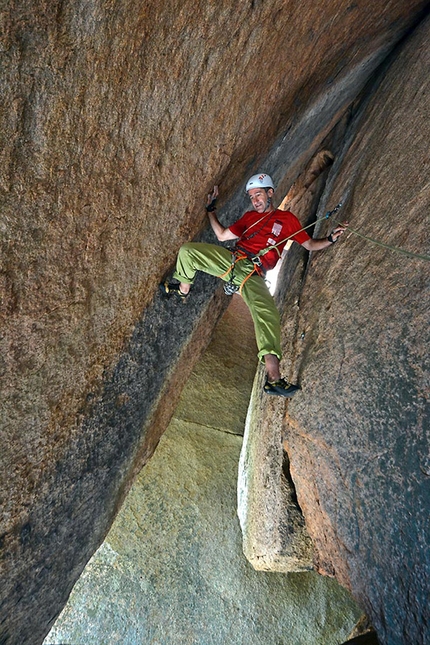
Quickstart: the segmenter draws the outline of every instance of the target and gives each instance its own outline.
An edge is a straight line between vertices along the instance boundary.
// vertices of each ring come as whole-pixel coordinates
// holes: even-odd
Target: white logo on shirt
[[[282,229],[282,224],[277,221],[275,221],[272,228],[272,232],[275,236],[279,236],[280,233]]]

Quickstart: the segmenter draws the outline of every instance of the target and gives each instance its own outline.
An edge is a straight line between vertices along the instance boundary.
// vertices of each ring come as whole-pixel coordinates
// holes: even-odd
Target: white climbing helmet
[[[272,188],[274,191],[275,187],[273,181],[269,175],[264,173],[262,173],[257,175],[253,175],[248,181],[246,185],[246,193],[251,189],[256,188],[265,188],[263,189]]]

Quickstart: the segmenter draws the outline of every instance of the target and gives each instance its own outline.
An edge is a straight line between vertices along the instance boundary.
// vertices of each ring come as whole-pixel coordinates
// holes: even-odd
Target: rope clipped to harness
[[[255,273],[259,275],[264,275],[262,267],[261,257],[271,250],[276,250],[280,256],[278,247],[285,243],[301,232],[309,228],[314,226],[319,222],[329,218],[339,211],[342,206],[342,202],[339,202],[335,207],[324,215],[290,235],[286,238],[275,244],[264,248],[255,255],[251,256],[241,249],[234,251],[232,257],[232,263],[228,270],[219,277],[223,278],[231,273],[229,280],[223,285],[224,291],[227,295],[232,295],[237,292],[241,293],[244,285],[249,278]],[[374,239],[348,227],[348,232],[379,246],[404,255],[409,257],[427,261],[430,261],[430,256],[411,252],[401,248],[392,246]],[[249,273],[239,286],[233,284],[234,276],[234,267],[237,261],[245,259],[250,260],[254,266],[253,270]],[[331,232],[327,238],[333,243],[337,241],[332,238]],[[262,218],[253,224],[255,225],[260,222]]]
[[[259,252],[256,257],[260,257],[271,250],[276,249],[281,245],[285,243],[291,239],[299,233],[306,230],[311,227],[315,226],[319,222],[329,218],[337,212],[342,206],[342,202],[339,202],[333,209],[329,211],[323,216],[319,218],[290,235],[279,242],[273,245],[266,247]]]

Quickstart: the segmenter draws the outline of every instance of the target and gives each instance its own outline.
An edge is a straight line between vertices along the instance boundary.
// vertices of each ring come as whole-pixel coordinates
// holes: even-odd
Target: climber
[[[225,281],[224,290],[229,294],[239,291],[248,306],[254,323],[259,360],[265,364],[266,372],[265,393],[290,398],[301,388],[281,378],[280,369],[281,348],[280,315],[264,279],[267,270],[274,268],[289,237],[311,252],[324,249],[335,243],[343,233],[347,224],[338,225],[326,239],[311,239],[292,212],[275,209],[273,205],[274,183],[269,175],[262,173],[250,178],[245,187],[252,204],[252,210],[248,211],[233,224],[226,228],[219,221],[216,214],[217,185],[208,196],[206,208],[210,224],[219,242],[235,240],[235,248],[231,250],[219,245],[204,243],[187,243],[180,248],[173,277],[178,283],[165,282],[161,287],[164,294],[173,295],[185,301],[198,270],[221,278]]]

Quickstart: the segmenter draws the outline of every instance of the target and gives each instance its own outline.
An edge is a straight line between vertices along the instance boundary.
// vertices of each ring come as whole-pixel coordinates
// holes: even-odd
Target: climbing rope
[[[261,256],[285,243],[301,232],[309,228],[314,226],[319,222],[328,219],[338,211],[342,205],[342,201],[330,211],[313,222],[302,228],[275,244],[264,248],[254,256],[250,257],[242,251],[240,255],[237,252],[233,253],[233,258],[232,263],[228,270],[219,277],[224,278],[231,272],[230,278],[228,282],[225,286],[225,291],[229,296],[236,291],[242,292],[242,288],[247,280],[255,273],[259,273],[258,267],[261,266]],[[351,233],[374,244],[379,246],[409,257],[423,260],[430,261],[430,256],[416,253],[381,242],[352,229],[348,226],[346,230]],[[234,271],[234,267],[237,261],[247,259],[253,262],[254,268],[248,276],[243,281],[239,287],[233,286]],[[259,223],[264,218],[260,218],[254,225]],[[342,226],[342,223],[338,222],[336,226]]]
[[[359,232],[353,229],[352,230],[348,225],[347,232],[358,236],[374,244],[379,246],[404,255],[409,257],[430,261],[430,256],[416,253],[409,251],[399,247],[395,247],[379,241],[374,239]]]
[[[277,247],[286,242],[299,233],[313,226],[318,222],[327,219],[338,211],[342,204],[340,202],[336,207],[317,220],[297,231],[283,240],[274,245],[265,248],[255,255],[251,257],[247,254],[240,250],[232,253],[232,262],[227,271],[217,277],[224,279],[230,274],[230,277],[224,286],[224,290],[227,295],[231,295],[236,292],[242,293],[242,289],[247,280],[255,273],[260,274],[261,268],[261,263],[260,256],[275,248],[278,252]],[[237,261],[248,259],[254,264],[254,268],[245,278],[239,286],[233,285],[234,275],[234,268]],[[264,219],[264,216],[248,228],[251,228]]]
[[[337,212],[342,206],[342,202],[341,202],[333,208],[331,211],[329,211],[323,216],[317,219],[308,225],[300,229],[281,241],[273,245],[266,247],[254,257],[259,257],[264,254],[273,249],[275,249],[282,244],[288,241],[301,232],[315,225],[319,222],[329,218]]]
[[[239,291],[240,294],[242,294],[242,290],[244,285],[251,276],[255,273],[259,273],[260,269],[255,264],[253,269],[244,279],[239,286],[233,285],[234,275],[234,270],[235,266],[238,261],[243,260],[249,259],[249,255],[239,249],[234,251],[232,255],[232,262],[230,266],[227,271],[220,275],[219,278],[223,279],[230,274],[230,277],[228,281],[224,286],[224,290],[227,295],[231,295]]]

